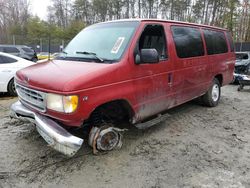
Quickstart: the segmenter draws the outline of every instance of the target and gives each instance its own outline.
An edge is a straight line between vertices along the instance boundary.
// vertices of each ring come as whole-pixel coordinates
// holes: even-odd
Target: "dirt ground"
[[[237,86],[230,85],[223,88],[221,101],[218,107],[212,108],[201,106],[196,102],[190,102],[168,111],[171,115],[167,121],[143,131],[132,128],[124,134],[124,144],[122,148],[111,152],[94,156],[91,149],[85,143],[81,150],[72,158],[67,158],[49,148],[30,123],[8,118],[10,104],[18,99],[0,95],[0,187],[99,187],[144,187],[148,188],[169,187],[173,188],[177,187],[212,188],[220,187],[229,188],[237,188],[250,187],[250,88],[237,93]]]

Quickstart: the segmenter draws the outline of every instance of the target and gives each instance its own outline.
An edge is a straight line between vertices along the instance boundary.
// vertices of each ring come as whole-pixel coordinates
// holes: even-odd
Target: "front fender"
[[[1,76],[0,83],[0,92],[8,92],[8,85],[12,78],[13,80],[15,73],[16,72],[5,72],[3,71],[5,70],[1,71],[1,75],[0,78]]]
[[[88,119],[93,111],[97,108],[102,105],[110,102],[120,100],[118,101],[123,101],[127,103],[128,108],[130,108],[131,114],[134,114],[135,112],[134,108],[135,104],[134,95],[134,88],[132,84],[132,81],[128,81],[124,82],[116,83],[112,84],[103,86],[96,88],[89,89],[85,91],[81,92],[84,94],[81,94],[82,102],[80,110],[80,113],[82,113],[84,117],[84,119]],[[86,100],[83,99],[88,99]]]

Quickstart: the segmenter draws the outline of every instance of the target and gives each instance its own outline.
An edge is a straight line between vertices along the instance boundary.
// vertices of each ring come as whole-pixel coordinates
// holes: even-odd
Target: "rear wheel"
[[[11,79],[8,85],[8,93],[12,96],[16,96],[17,95],[15,87],[14,79]]]
[[[38,61],[38,59],[34,57],[31,59],[31,61],[36,62]]]
[[[215,77],[212,83],[212,84],[209,89],[206,93],[206,94],[202,96],[202,101],[206,106],[213,107],[217,106],[219,102],[221,93],[221,88],[219,80],[216,78]]]
[[[244,85],[241,84],[239,85],[237,90],[240,91],[244,88]]]

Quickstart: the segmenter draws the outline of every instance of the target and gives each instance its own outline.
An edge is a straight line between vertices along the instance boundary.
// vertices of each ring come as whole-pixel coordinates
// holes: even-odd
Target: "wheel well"
[[[129,103],[125,100],[114,100],[116,101],[111,101],[103,104],[97,107],[91,114],[89,118],[89,122],[90,121],[92,125],[97,125],[95,126],[102,124],[103,122],[108,123],[115,123],[113,124],[120,122],[129,122],[134,115],[134,112]]]
[[[12,80],[14,80],[14,77],[12,77],[9,81],[7,87],[7,89],[8,91]]]
[[[223,78],[222,74],[219,74],[214,77],[217,78],[220,84],[221,87],[223,83]]]

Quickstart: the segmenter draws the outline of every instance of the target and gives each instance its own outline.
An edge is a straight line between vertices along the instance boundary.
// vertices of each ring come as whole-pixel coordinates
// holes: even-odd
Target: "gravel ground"
[[[167,121],[143,131],[132,128],[124,134],[124,146],[119,150],[94,156],[91,149],[85,144],[81,150],[72,158],[67,158],[49,148],[30,123],[8,118],[10,104],[18,99],[0,95],[0,187],[87,187],[155,187],[176,187],[233,188],[250,187],[250,88],[237,93],[237,86],[230,85],[222,88],[222,98],[218,107],[212,108],[201,106],[196,102],[190,102],[168,111],[171,115]]]

